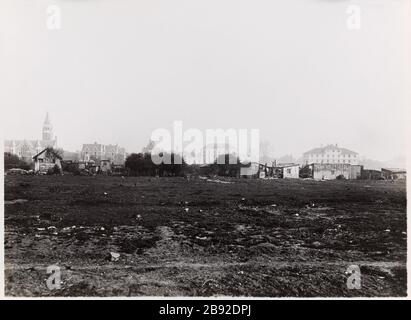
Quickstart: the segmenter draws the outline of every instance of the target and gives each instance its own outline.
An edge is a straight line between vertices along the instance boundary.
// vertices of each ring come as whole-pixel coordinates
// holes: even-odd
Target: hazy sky
[[[278,156],[291,153],[298,157],[303,152],[320,144],[335,143],[354,150],[364,156],[385,160],[405,153],[406,111],[410,104],[410,69],[406,62],[410,55],[410,0],[365,0],[361,1],[327,0],[58,0],[0,0],[1,59],[0,64],[0,100],[3,136],[8,139],[40,139],[43,120],[48,111],[61,147],[72,151],[80,149],[82,144],[96,141],[107,144],[118,143],[130,151],[140,151],[156,128],[172,128],[173,121],[182,119],[184,128],[259,128],[261,139],[269,142]],[[361,7],[361,30],[347,29],[347,6],[355,4]],[[47,7],[54,4],[61,8],[61,30],[47,30]]]

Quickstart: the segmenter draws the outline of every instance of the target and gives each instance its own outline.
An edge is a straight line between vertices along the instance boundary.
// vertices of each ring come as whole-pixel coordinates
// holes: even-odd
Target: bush
[[[62,163],[62,171],[68,173],[70,173],[74,175],[80,175],[80,170],[78,164],[72,162],[68,162],[64,161]]]
[[[47,174],[47,175],[51,175],[60,174],[61,172],[61,171],[60,167],[56,164],[55,166],[54,164],[54,167],[48,169]]]
[[[14,168],[26,170],[30,170],[31,169],[30,164],[26,163],[25,161],[21,159],[16,155],[6,152],[4,154],[4,171]]]
[[[185,163],[183,158],[173,153],[169,154],[165,153],[160,155],[171,160],[171,164],[166,164],[164,163],[157,165],[152,161],[150,153],[139,153],[137,154],[133,153],[128,156],[125,162],[125,168],[129,171],[131,175],[136,176],[157,176],[155,175],[164,176],[182,176],[186,167],[186,163]]]
[[[234,177],[238,177],[240,174],[241,167],[243,166],[240,161],[240,160],[236,155],[232,154],[222,154],[217,157],[217,158],[211,166],[210,171],[210,173],[215,174],[219,176]],[[231,160],[232,162],[229,161]]]

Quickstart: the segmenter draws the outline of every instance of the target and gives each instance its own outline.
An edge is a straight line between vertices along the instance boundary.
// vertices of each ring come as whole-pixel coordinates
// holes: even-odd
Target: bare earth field
[[[188,181],[182,178],[139,178],[67,176],[5,176],[5,266],[6,294],[10,296],[255,296],[267,297],[406,296],[406,188],[404,182],[372,181],[251,180],[225,180],[233,183],[200,180]],[[45,282],[49,275],[46,271],[49,264],[61,267],[61,290],[49,290]],[[361,289],[347,289],[347,270],[349,265],[359,265],[361,272]],[[110,252],[120,253],[119,261],[110,261]]]

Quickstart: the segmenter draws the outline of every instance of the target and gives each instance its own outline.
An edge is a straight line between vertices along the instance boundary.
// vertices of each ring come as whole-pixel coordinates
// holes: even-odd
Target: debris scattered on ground
[[[6,204],[4,205],[20,204],[27,202],[29,200],[23,199],[17,199],[15,200],[5,201],[4,203]]]
[[[314,241],[312,244],[313,247],[318,248],[323,246],[323,244],[322,243],[318,241]]]
[[[120,256],[120,254],[115,252],[110,252],[110,261],[115,262],[117,262],[119,260]]]
[[[207,182],[211,182],[225,184],[232,184],[235,182],[229,181],[225,181],[218,179],[207,179]]]
[[[191,179],[188,184],[182,178],[172,177],[150,182],[144,177],[127,177],[128,187],[119,188],[120,177],[98,176],[94,179],[67,175],[63,177],[9,176],[5,178],[5,199],[30,199],[23,205],[5,206],[5,231],[6,293],[11,296],[25,295],[36,296],[52,295],[113,296],[210,296],[217,295],[240,296],[306,296],[405,296],[407,287],[406,258],[407,249],[406,222],[406,184],[378,181],[345,181],[320,183],[316,181],[239,179],[231,186]],[[45,275],[40,266],[58,263],[63,268],[69,264],[73,271],[63,275],[68,291],[50,292],[44,284]],[[365,286],[360,290],[346,290],[347,264],[360,264]],[[27,268],[36,265],[36,272],[27,273]],[[20,188],[19,183],[27,183],[28,187]],[[373,184],[371,189],[364,188],[364,184]],[[365,263],[372,263],[373,267],[367,269]],[[393,274],[386,273],[382,268],[388,268]],[[61,191],[50,193],[50,188],[57,189]],[[375,199],[384,199],[383,203],[377,203]]]

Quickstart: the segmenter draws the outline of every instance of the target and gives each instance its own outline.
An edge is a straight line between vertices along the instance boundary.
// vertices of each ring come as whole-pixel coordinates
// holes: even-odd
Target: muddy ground
[[[243,180],[210,181],[202,180],[187,181],[182,178],[139,178],[67,176],[5,176],[5,264],[6,295],[18,296],[246,296],[269,297],[406,296],[406,188],[404,182],[375,181]],[[47,268],[52,264],[61,269],[61,289],[50,290],[46,284]],[[347,270],[350,265],[358,265],[361,272],[361,289],[347,288]],[[112,261],[111,252],[120,254],[118,261]]]

